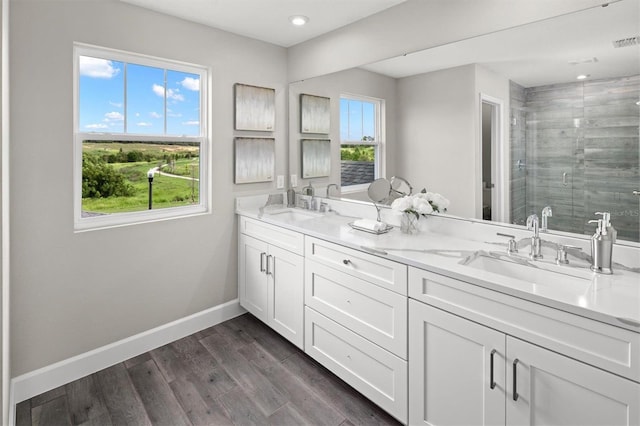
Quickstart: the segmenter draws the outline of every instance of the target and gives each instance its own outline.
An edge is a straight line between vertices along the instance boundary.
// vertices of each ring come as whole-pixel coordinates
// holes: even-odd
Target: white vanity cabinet
[[[409,371],[409,424],[483,424],[518,425],[522,424],[555,425],[636,425],[640,423],[640,384],[637,379],[638,348],[639,334],[542,306],[426,271],[411,268],[409,272],[409,293],[412,298],[409,307],[409,357],[411,361]]]
[[[600,425],[604,426],[640,424],[640,384],[518,339],[507,336],[507,425]]]
[[[305,352],[311,356],[352,386],[402,422],[407,423],[407,302],[406,289],[407,269],[405,265],[315,238],[306,236],[305,244]]]
[[[239,253],[238,260],[239,264],[238,279],[240,304],[250,312],[297,346],[302,349],[304,344],[303,332],[304,328],[303,304],[304,280],[303,235],[298,233],[248,218],[240,217],[240,235],[238,247]]]
[[[409,423],[413,425],[505,425],[505,365],[506,343],[504,334],[470,321],[414,300],[409,300],[409,357],[410,361],[409,376]]]

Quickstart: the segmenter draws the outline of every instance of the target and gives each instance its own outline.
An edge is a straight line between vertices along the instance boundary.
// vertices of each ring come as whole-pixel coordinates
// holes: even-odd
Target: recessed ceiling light
[[[587,74],[582,74],[575,77],[579,80],[583,80],[586,79],[591,75]]]
[[[305,16],[301,15],[295,15],[289,17],[289,20],[293,25],[298,26],[302,26],[306,24],[309,20],[309,18]]]

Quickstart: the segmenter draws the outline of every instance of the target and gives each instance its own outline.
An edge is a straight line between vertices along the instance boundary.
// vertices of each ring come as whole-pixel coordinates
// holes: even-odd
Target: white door
[[[264,242],[245,235],[241,234],[239,245],[239,263],[238,280],[240,304],[251,313],[263,322],[267,322],[267,311],[268,283],[266,272],[266,268],[268,245]]]
[[[640,401],[640,385],[631,381],[523,341],[508,336],[507,341],[508,362],[507,367],[507,381],[509,390],[507,396],[507,425],[604,425],[608,426],[621,425],[638,425],[640,421],[639,409]]]
[[[470,321],[414,300],[409,300],[409,424],[417,425],[505,425],[505,335],[501,333]]]
[[[278,332],[297,346],[302,349],[304,345],[303,331],[304,327],[303,321],[304,291],[304,264],[303,257],[271,245],[269,249],[266,273],[269,277],[268,296],[268,324]]]

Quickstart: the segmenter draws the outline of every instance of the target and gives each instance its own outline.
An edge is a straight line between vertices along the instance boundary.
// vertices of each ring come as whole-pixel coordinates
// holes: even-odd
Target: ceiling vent
[[[612,43],[615,49],[616,48],[628,47],[640,44],[640,36],[633,36],[635,37],[630,37],[613,41]]]

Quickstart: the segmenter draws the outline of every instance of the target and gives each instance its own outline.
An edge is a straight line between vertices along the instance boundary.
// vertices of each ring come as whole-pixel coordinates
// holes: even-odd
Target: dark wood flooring
[[[248,313],[241,316],[166,345],[20,403],[16,406],[16,425],[52,426],[65,425],[285,425],[395,425],[399,423],[338,378]]]

